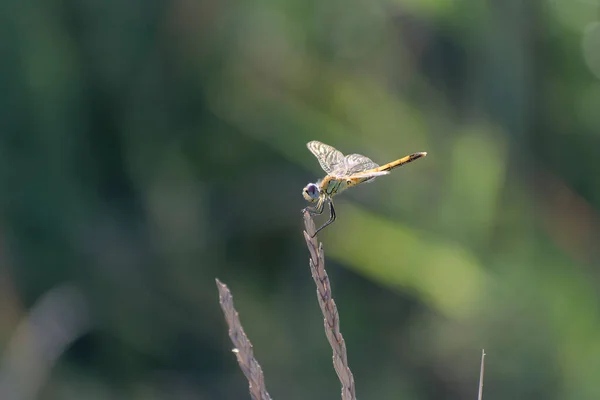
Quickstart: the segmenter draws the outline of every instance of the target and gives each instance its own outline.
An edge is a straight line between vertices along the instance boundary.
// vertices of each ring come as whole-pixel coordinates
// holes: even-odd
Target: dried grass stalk
[[[356,400],[354,378],[348,364],[345,342],[339,328],[339,317],[336,305],[332,297],[332,293],[329,279],[324,267],[324,253],[322,244],[319,244],[316,237],[311,238],[315,231],[315,225],[309,213],[305,211],[304,216],[305,228],[304,235],[310,254],[310,266],[313,279],[317,287],[317,298],[324,317],[324,321],[325,333],[333,351],[333,365],[342,386],[341,393],[342,400]]]
[[[272,400],[266,389],[263,372],[258,362],[254,357],[253,352],[253,347],[246,335],[241,324],[238,313],[234,307],[232,295],[226,285],[216,279],[217,286],[219,291],[220,303],[229,327],[229,335],[235,347],[233,351],[236,355],[239,364],[249,383],[249,388],[251,396],[253,400]]]
[[[484,349],[482,349],[481,363],[480,368],[479,388],[478,395],[478,400],[482,400],[483,396],[483,389],[484,369],[484,364],[485,356],[486,354]]]

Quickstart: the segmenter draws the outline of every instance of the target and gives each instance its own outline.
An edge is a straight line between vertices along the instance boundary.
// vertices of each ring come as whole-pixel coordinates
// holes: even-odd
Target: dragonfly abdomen
[[[428,154],[425,152],[421,152],[417,153],[414,153],[389,163],[381,166],[373,170],[375,171],[389,171],[396,168],[420,158],[425,156]]]

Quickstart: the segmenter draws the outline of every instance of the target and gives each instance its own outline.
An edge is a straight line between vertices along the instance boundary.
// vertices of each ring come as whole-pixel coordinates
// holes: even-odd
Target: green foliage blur
[[[599,0],[483,1],[467,0],[303,1],[299,0],[47,1],[0,1],[0,399],[248,399],[248,384],[237,364],[218,300],[215,277],[228,284],[273,399],[337,399],[340,393],[308,265],[308,253],[303,235],[301,188],[325,175],[304,144],[317,139],[347,153],[361,153],[382,164],[421,150],[429,156],[336,197],[337,221],[320,234],[359,399],[476,399],[481,348],[487,352],[484,391],[485,399],[600,399],[600,322],[600,4]]]

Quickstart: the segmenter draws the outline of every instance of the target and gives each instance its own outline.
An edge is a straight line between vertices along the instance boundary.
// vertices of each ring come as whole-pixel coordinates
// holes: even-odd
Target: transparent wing
[[[361,172],[354,174],[351,175],[351,178],[366,178],[370,180],[371,179],[379,176],[386,175],[387,175],[391,172],[387,171],[368,171],[366,172]]]
[[[344,155],[339,151],[333,147],[317,141],[312,141],[307,144],[308,149],[313,153],[318,160],[322,168],[326,173],[331,175],[340,174],[340,175],[344,173],[346,169]]]
[[[353,175],[379,167],[379,165],[374,162],[369,158],[365,156],[358,154],[352,154],[345,157],[345,163],[347,167],[346,174],[349,175]]]

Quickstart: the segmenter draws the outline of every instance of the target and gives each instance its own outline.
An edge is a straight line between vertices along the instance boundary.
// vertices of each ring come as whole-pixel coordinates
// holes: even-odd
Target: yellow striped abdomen
[[[372,170],[370,171],[378,172],[385,171],[389,171],[396,168],[420,158],[425,156],[428,154],[425,152],[420,152],[418,153],[414,153],[409,155],[402,158],[386,164]]]

